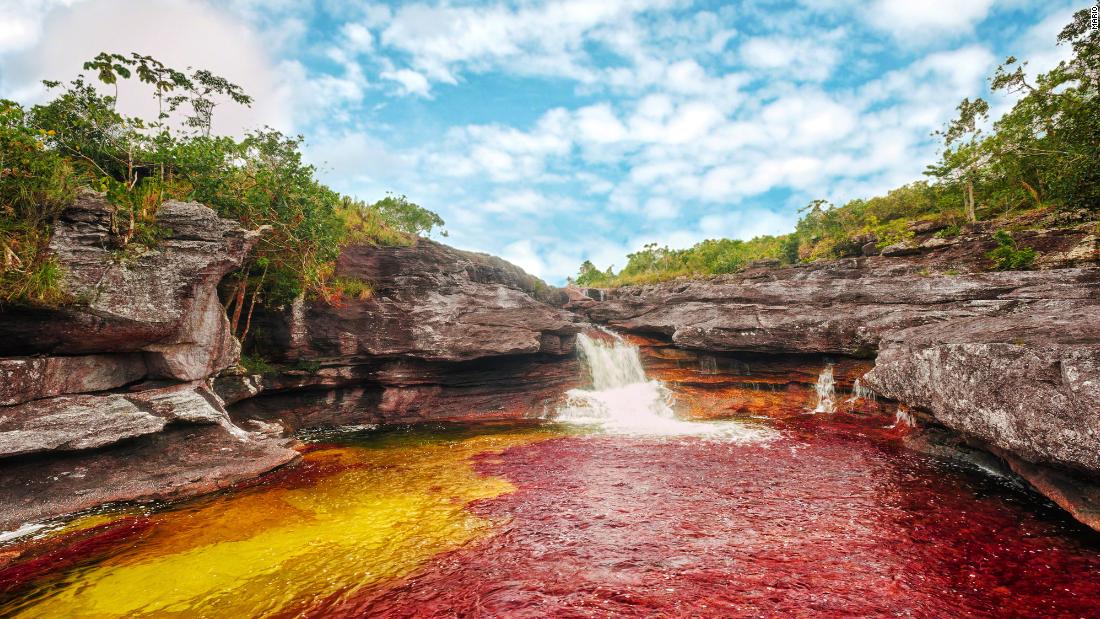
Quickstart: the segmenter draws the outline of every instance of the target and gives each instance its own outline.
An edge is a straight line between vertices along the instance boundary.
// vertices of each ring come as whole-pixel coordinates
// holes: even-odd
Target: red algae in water
[[[475,504],[478,514],[505,522],[495,536],[435,559],[416,576],[372,590],[353,599],[315,606],[311,616],[450,617],[717,616],[1094,617],[1100,615],[1100,558],[1095,535],[1028,495],[971,471],[962,470],[883,441],[882,421],[839,416],[788,420],[784,439],[761,445],[735,445],[695,439],[657,441],[623,437],[569,437],[517,447],[480,462],[482,472],[510,479],[519,491]]]
[[[372,437],[335,434],[306,453],[303,464],[241,489],[137,517],[126,516],[51,538],[0,573],[0,616],[129,616],[398,617],[850,617],[1100,617],[1100,547],[1095,536],[1052,506],[1002,481],[903,449],[890,419],[840,414],[773,418],[779,439],[741,444],[710,438],[564,434],[552,426],[423,430]]]

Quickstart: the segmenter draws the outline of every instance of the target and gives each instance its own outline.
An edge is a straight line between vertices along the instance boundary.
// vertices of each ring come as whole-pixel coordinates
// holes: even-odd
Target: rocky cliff
[[[578,379],[572,341],[579,330],[573,315],[561,309],[566,296],[499,258],[460,251],[424,239],[411,247],[348,247],[340,257],[336,275],[372,287],[369,297],[322,301],[300,300],[287,308],[259,310],[254,326],[257,350],[275,363],[268,375],[250,375],[237,365],[241,347],[232,335],[217,291],[220,280],[240,264],[261,231],[246,231],[200,204],[168,202],[160,206],[156,219],[167,235],[152,248],[124,244],[117,233],[116,211],[101,195],[88,192],[65,211],[55,229],[49,248],[64,270],[62,288],[70,302],[51,308],[11,306],[0,309],[0,530],[113,501],[171,499],[229,486],[296,459],[287,430],[322,426],[449,419],[514,418],[540,414]]]
[[[257,236],[196,203],[166,202],[157,213],[167,235],[154,248],[124,247],[115,231],[115,209],[99,194],[87,192],[65,211],[57,224],[49,249],[63,268],[62,288],[71,301],[57,308],[8,306],[0,314],[0,529],[110,501],[164,499],[204,492],[254,476],[298,457],[281,437],[235,426],[207,381],[213,374],[236,364],[239,349],[218,299],[216,285],[227,272],[239,266]]]
[[[347,247],[337,262],[336,276],[369,283],[373,291],[367,298],[348,298],[338,301],[299,301],[289,307],[257,316],[257,350],[290,368],[308,364],[309,370],[291,369],[267,376],[234,376],[218,380],[217,387],[227,398],[264,393],[233,408],[237,417],[278,418],[290,427],[427,420],[523,417],[541,413],[577,381],[578,373],[573,353],[575,334],[580,330],[573,315],[561,309],[566,296],[497,257],[461,251],[424,239],[409,247]]]
[[[915,408],[935,425],[950,429],[972,444],[1000,455],[1040,490],[1094,528],[1100,528],[1100,389],[1100,277],[1096,237],[1086,229],[1020,235],[1045,251],[1038,271],[988,272],[983,253],[993,245],[985,233],[948,241],[931,237],[880,255],[786,268],[754,268],[736,275],[609,290],[571,289],[571,309],[618,329],[663,340],[685,350],[722,353],[791,354],[816,353],[873,359],[873,367],[860,381],[880,395]]]

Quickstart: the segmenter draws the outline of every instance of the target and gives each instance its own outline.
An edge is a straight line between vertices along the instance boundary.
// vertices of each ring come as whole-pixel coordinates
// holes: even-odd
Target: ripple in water
[[[582,333],[578,335],[577,342],[582,359],[589,372],[592,383],[592,389],[574,389],[567,392],[566,403],[556,412],[556,419],[566,423],[596,427],[608,434],[659,437],[694,436],[743,443],[760,442],[774,439],[778,435],[770,429],[750,427],[734,421],[701,422],[678,419],[672,407],[672,394],[663,384],[646,376],[638,348],[613,332],[603,331],[607,337],[598,339]]]

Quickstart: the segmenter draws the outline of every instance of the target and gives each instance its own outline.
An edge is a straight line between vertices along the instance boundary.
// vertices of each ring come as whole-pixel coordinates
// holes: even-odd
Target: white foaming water
[[[706,436],[734,442],[754,442],[772,439],[775,435],[771,430],[750,428],[735,422],[695,422],[678,419],[671,406],[672,393],[658,381],[646,378],[638,348],[612,332],[605,331],[612,340],[606,341],[590,337],[583,333],[577,336],[577,343],[582,359],[589,370],[593,385],[593,389],[574,389],[567,392],[565,404],[557,411],[556,419],[567,423],[598,426],[607,433],[647,436]]]
[[[812,413],[833,413],[835,410],[835,385],[832,364],[827,364],[820,374],[817,382],[815,386],[818,402]]]
[[[867,402],[873,402],[877,400],[877,395],[872,389],[865,387],[862,383],[860,378],[858,378],[853,382],[852,396],[845,402],[852,404],[860,400]]]

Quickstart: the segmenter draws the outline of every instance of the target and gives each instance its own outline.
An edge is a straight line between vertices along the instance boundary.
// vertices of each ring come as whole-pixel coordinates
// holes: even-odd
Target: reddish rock
[[[158,209],[157,224],[170,232],[153,250],[134,245],[120,250],[110,225],[115,210],[100,193],[86,192],[62,214],[49,245],[64,273],[61,285],[73,302],[54,308],[11,306],[0,308],[0,356],[67,355],[147,351],[151,375],[183,381],[197,380],[236,362],[236,345],[213,291],[223,276],[239,266],[260,233],[246,231],[234,222],[219,218],[211,209],[196,203],[166,202]]]
[[[542,353],[565,356],[573,351],[573,338],[579,330],[572,315],[558,307],[566,301],[563,294],[500,259],[482,254],[460,251],[423,238],[413,247],[352,246],[343,250],[337,265],[336,275],[368,282],[375,292],[367,300],[345,299],[337,303],[300,302],[278,314],[257,319],[268,339],[265,349],[282,358],[351,359],[366,357],[413,357],[426,360],[459,361],[498,356]]]
[[[216,425],[174,427],[136,439],[114,449],[51,455],[50,457],[8,460],[0,468],[0,530],[12,530],[25,523],[62,515],[116,501],[172,500],[226,488],[292,461],[299,455],[287,447],[287,440],[258,433],[237,438]]]
[[[144,378],[147,372],[144,356],[138,353],[123,353],[73,356],[69,357],[26,357],[0,358],[0,406],[8,406],[38,399],[68,394],[102,391],[117,388]]]

